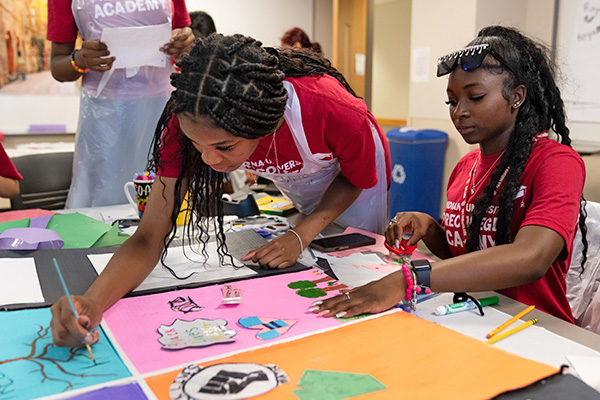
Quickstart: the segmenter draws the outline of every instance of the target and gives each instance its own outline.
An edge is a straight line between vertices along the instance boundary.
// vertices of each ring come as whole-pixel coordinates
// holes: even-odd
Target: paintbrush
[[[65,294],[70,305],[72,311],[76,319],[80,318],[76,310],[72,301],[71,296],[58,264],[55,258],[52,258],[58,275],[62,284]],[[86,347],[94,364],[96,365],[96,361],[91,348],[89,344],[85,344]]]

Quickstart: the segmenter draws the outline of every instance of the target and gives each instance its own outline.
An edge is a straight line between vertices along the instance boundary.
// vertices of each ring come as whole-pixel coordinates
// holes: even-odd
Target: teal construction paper
[[[40,309],[0,312],[0,400],[13,400],[30,399],[64,392],[131,376],[131,374],[113,347],[110,341],[100,327],[100,342],[92,347],[97,365],[94,365],[86,348],[73,349],[55,346],[52,342],[52,337],[50,327],[51,313],[49,308]]]

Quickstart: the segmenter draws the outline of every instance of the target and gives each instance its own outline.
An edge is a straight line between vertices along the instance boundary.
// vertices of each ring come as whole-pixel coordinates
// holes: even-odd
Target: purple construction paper
[[[31,227],[27,228],[12,228],[0,233],[0,249],[19,250],[52,249],[59,249],[64,246],[64,242],[57,232],[48,229],[34,228]]]
[[[132,383],[127,385],[106,387],[101,389],[86,393],[70,398],[72,400],[103,400],[107,399],[116,400],[146,400],[147,398],[138,384]]]
[[[29,227],[32,228],[39,228],[44,229],[46,228],[48,223],[52,217],[54,215],[44,215],[46,216],[42,216],[31,218],[30,219],[30,223]]]

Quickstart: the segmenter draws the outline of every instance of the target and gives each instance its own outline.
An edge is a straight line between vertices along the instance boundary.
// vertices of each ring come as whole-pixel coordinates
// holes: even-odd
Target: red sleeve
[[[159,176],[170,178],[178,178],[181,168],[180,139],[180,126],[177,117],[174,115],[167,124],[167,128],[163,135],[164,146],[160,153],[160,166],[157,172]]]
[[[191,25],[191,21],[186,5],[185,0],[172,0],[173,15],[173,19],[172,24],[173,28],[180,28],[185,27]]]
[[[575,234],[580,208],[580,202],[585,180],[585,166],[580,156],[573,150],[557,144],[553,146],[558,150],[549,149],[539,168],[535,172],[531,190],[533,195],[531,204],[520,227],[528,225],[538,225],[550,228],[562,236],[566,244],[566,250],[570,253]],[[560,258],[565,257],[564,251]],[[548,143],[545,147],[551,147]]]
[[[71,5],[71,0],[48,0],[47,10],[48,12],[47,35],[47,40],[54,42],[65,43],[72,42],[77,39],[78,31],[72,12]]]
[[[13,179],[19,180],[23,179],[22,175],[18,172],[16,168],[6,153],[1,144],[0,146],[0,176]]]

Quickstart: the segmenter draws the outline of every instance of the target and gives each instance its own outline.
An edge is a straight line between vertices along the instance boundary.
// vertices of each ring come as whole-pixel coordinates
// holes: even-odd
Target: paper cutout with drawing
[[[232,400],[245,399],[261,395],[270,391],[279,385],[289,382],[287,375],[275,365],[271,364],[267,365],[248,363],[228,363],[211,365],[205,368],[195,365],[189,365],[179,373],[170,388],[169,392],[171,400],[206,400],[211,399]]]
[[[223,297],[222,304],[241,304],[241,296],[242,290],[232,285],[227,284],[222,287]]]
[[[228,322],[222,319],[217,319],[211,320],[199,318],[192,321],[188,321],[177,319],[170,325],[159,325],[158,332],[162,335],[158,340],[164,349],[175,350],[191,347],[201,347],[221,343],[228,343],[236,340],[232,337],[238,333],[234,330],[224,327]]]
[[[257,338],[264,340],[272,339],[280,336],[288,331],[298,320],[284,320],[272,318],[256,317],[245,317],[239,319],[238,323],[245,328],[252,329],[261,329],[256,335]]]
[[[198,311],[202,310],[202,307],[197,305],[188,295],[187,300],[183,296],[179,296],[171,301],[169,301],[170,306],[173,311],[177,311],[181,312],[185,314],[192,312]]]
[[[0,348],[0,399],[8,399],[12,400],[37,398],[127,377],[131,375],[117,354],[110,341],[100,327],[100,341],[92,347],[97,364],[93,363],[85,347],[77,349],[58,347],[53,344],[49,325],[51,317],[50,308],[39,309],[4,312],[0,312],[0,337],[2,341]]]
[[[292,391],[300,400],[341,400],[364,394],[386,389],[386,386],[368,374],[362,374],[330,371],[306,370],[302,375],[297,385],[302,388]]]
[[[108,399],[117,400],[147,400],[148,398],[144,393],[140,386],[136,383],[131,383],[126,385],[112,386],[106,387],[92,391],[91,391],[69,398],[69,400],[104,400]]]

